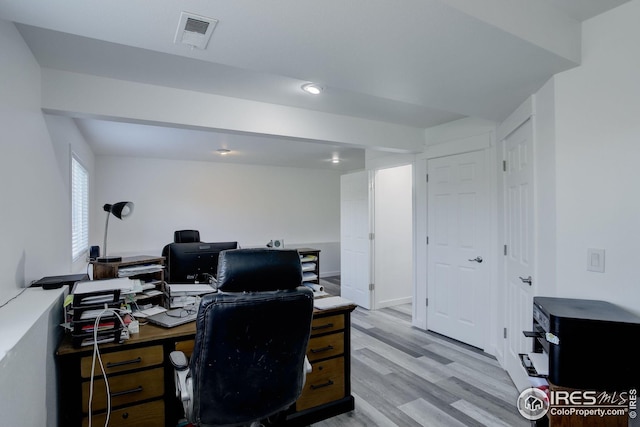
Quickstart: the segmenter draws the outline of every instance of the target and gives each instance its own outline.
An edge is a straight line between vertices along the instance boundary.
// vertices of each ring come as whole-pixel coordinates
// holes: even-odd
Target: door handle
[[[529,276],[526,278],[520,277],[519,275],[519,279],[524,283],[527,283],[530,287],[532,284],[532,278],[533,277]]]
[[[481,263],[483,262],[483,258],[479,256],[478,256],[474,259],[468,259],[468,261]]]

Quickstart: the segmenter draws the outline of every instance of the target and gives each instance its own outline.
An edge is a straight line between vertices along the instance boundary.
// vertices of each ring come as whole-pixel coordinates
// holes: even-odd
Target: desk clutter
[[[70,336],[73,347],[81,347],[110,342],[120,343],[139,331],[139,323],[133,313],[163,304],[164,272],[164,259],[161,257],[143,256],[126,257],[114,262],[91,262],[94,280],[88,280],[89,276],[84,276],[70,286],[70,293],[64,304],[65,321],[62,325]]]
[[[132,301],[136,292],[142,291],[142,285],[139,280],[121,279],[99,281],[84,281],[76,282],[72,289],[72,293],[65,299],[64,307],[66,324],[62,324],[71,335],[73,346],[79,347],[112,342],[118,343],[128,338],[133,329],[138,326],[131,314],[131,310],[126,301]]]
[[[70,295],[65,300],[66,323],[62,325],[71,333],[73,345],[77,347],[113,342],[120,343],[129,338],[130,334],[138,332],[139,324],[138,319],[169,328],[195,320],[201,296],[217,291],[211,284],[165,284],[164,305],[138,305],[135,298],[145,290],[145,285],[138,279],[118,278],[94,281],[82,281],[75,284]]]
[[[195,278],[208,277],[207,283],[168,283],[164,280],[170,276],[168,259],[164,257],[141,255],[128,257],[112,262],[91,261],[94,280],[89,280],[87,275],[74,277],[77,281],[70,287],[71,293],[65,302],[66,321],[63,325],[72,338],[73,345],[79,347],[88,346],[96,342],[100,343],[113,342],[120,343],[139,331],[139,325],[148,322],[168,328],[194,320],[202,295],[216,291],[215,279],[209,273],[197,274]],[[303,275],[302,284],[312,290],[315,298],[330,296],[319,282],[319,250],[310,248],[298,248]],[[174,243],[174,245],[192,245],[195,243]],[[220,250],[222,244],[211,244]],[[183,316],[185,308],[189,312],[187,316]]]

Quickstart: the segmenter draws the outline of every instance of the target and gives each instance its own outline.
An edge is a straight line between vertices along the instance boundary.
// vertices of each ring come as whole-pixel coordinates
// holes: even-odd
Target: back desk
[[[149,324],[140,327],[140,332],[122,344],[100,344],[103,365],[108,377],[111,401],[110,425],[125,427],[175,427],[182,416],[182,406],[175,396],[174,373],[168,356],[171,351],[180,350],[190,355],[195,335],[195,322],[168,329]],[[312,372],[308,375],[303,393],[296,403],[284,415],[278,425],[287,426],[305,426],[354,409],[354,399],[351,393],[350,370],[350,315],[356,305],[323,310],[314,310],[311,335],[307,355],[313,366]],[[69,337],[65,337],[57,350],[59,417],[59,426],[88,426],[89,400],[91,389],[91,371],[93,347],[74,348]],[[100,366],[96,361],[91,409],[93,425],[104,425],[107,406],[106,390]]]

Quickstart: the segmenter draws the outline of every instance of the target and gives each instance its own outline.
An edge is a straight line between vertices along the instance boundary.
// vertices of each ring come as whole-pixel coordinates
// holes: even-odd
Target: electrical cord
[[[18,294],[11,298],[6,301],[0,305],[0,308],[2,308],[9,304],[9,303],[17,298],[29,288],[23,288]]]
[[[105,308],[98,314],[94,323],[93,335],[94,335],[92,363],[91,368],[88,408],[88,426],[92,427],[92,403],[94,388],[94,376],[96,359],[98,360],[102,373],[105,384],[107,403],[107,409],[104,427],[108,427],[111,411],[111,398],[109,385],[107,375],[105,371],[99,350],[98,339],[98,328],[100,320],[104,314],[109,313],[114,314],[120,322],[122,326],[126,328],[126,325],[122,318],[118,312],[123,310],[108,308],[105,304]]]

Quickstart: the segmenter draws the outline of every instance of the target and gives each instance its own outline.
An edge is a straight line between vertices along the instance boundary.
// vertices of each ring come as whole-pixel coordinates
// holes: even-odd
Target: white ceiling
[[[500,121],[554,74],[579,65],[580,22],[627,2],[623,0],[369,0],[338,1],[286,0],[275,1],[253,0],[216,1],[212,0],[67,0],[60,2],[37,0],[0,0],[0,18],[13,21],[42,67],[186,89],[423,128],[470,116]],[[210,160],[346,170],[361,169],[364,165],[364,150],[313,142],[216,131],[181,129],[76,117],[77,124],[97,154],[140,155],[203,161],[202,150],[226,147],[243,155],[220,157],[211,156]],[[183,10],[219,20],[205,51],[173,43],[179,19]],[[326,90],[315,98],[298,90],[304,82],[318,82]],[[337,166],[328,161],[337,152],[344,161]]]

